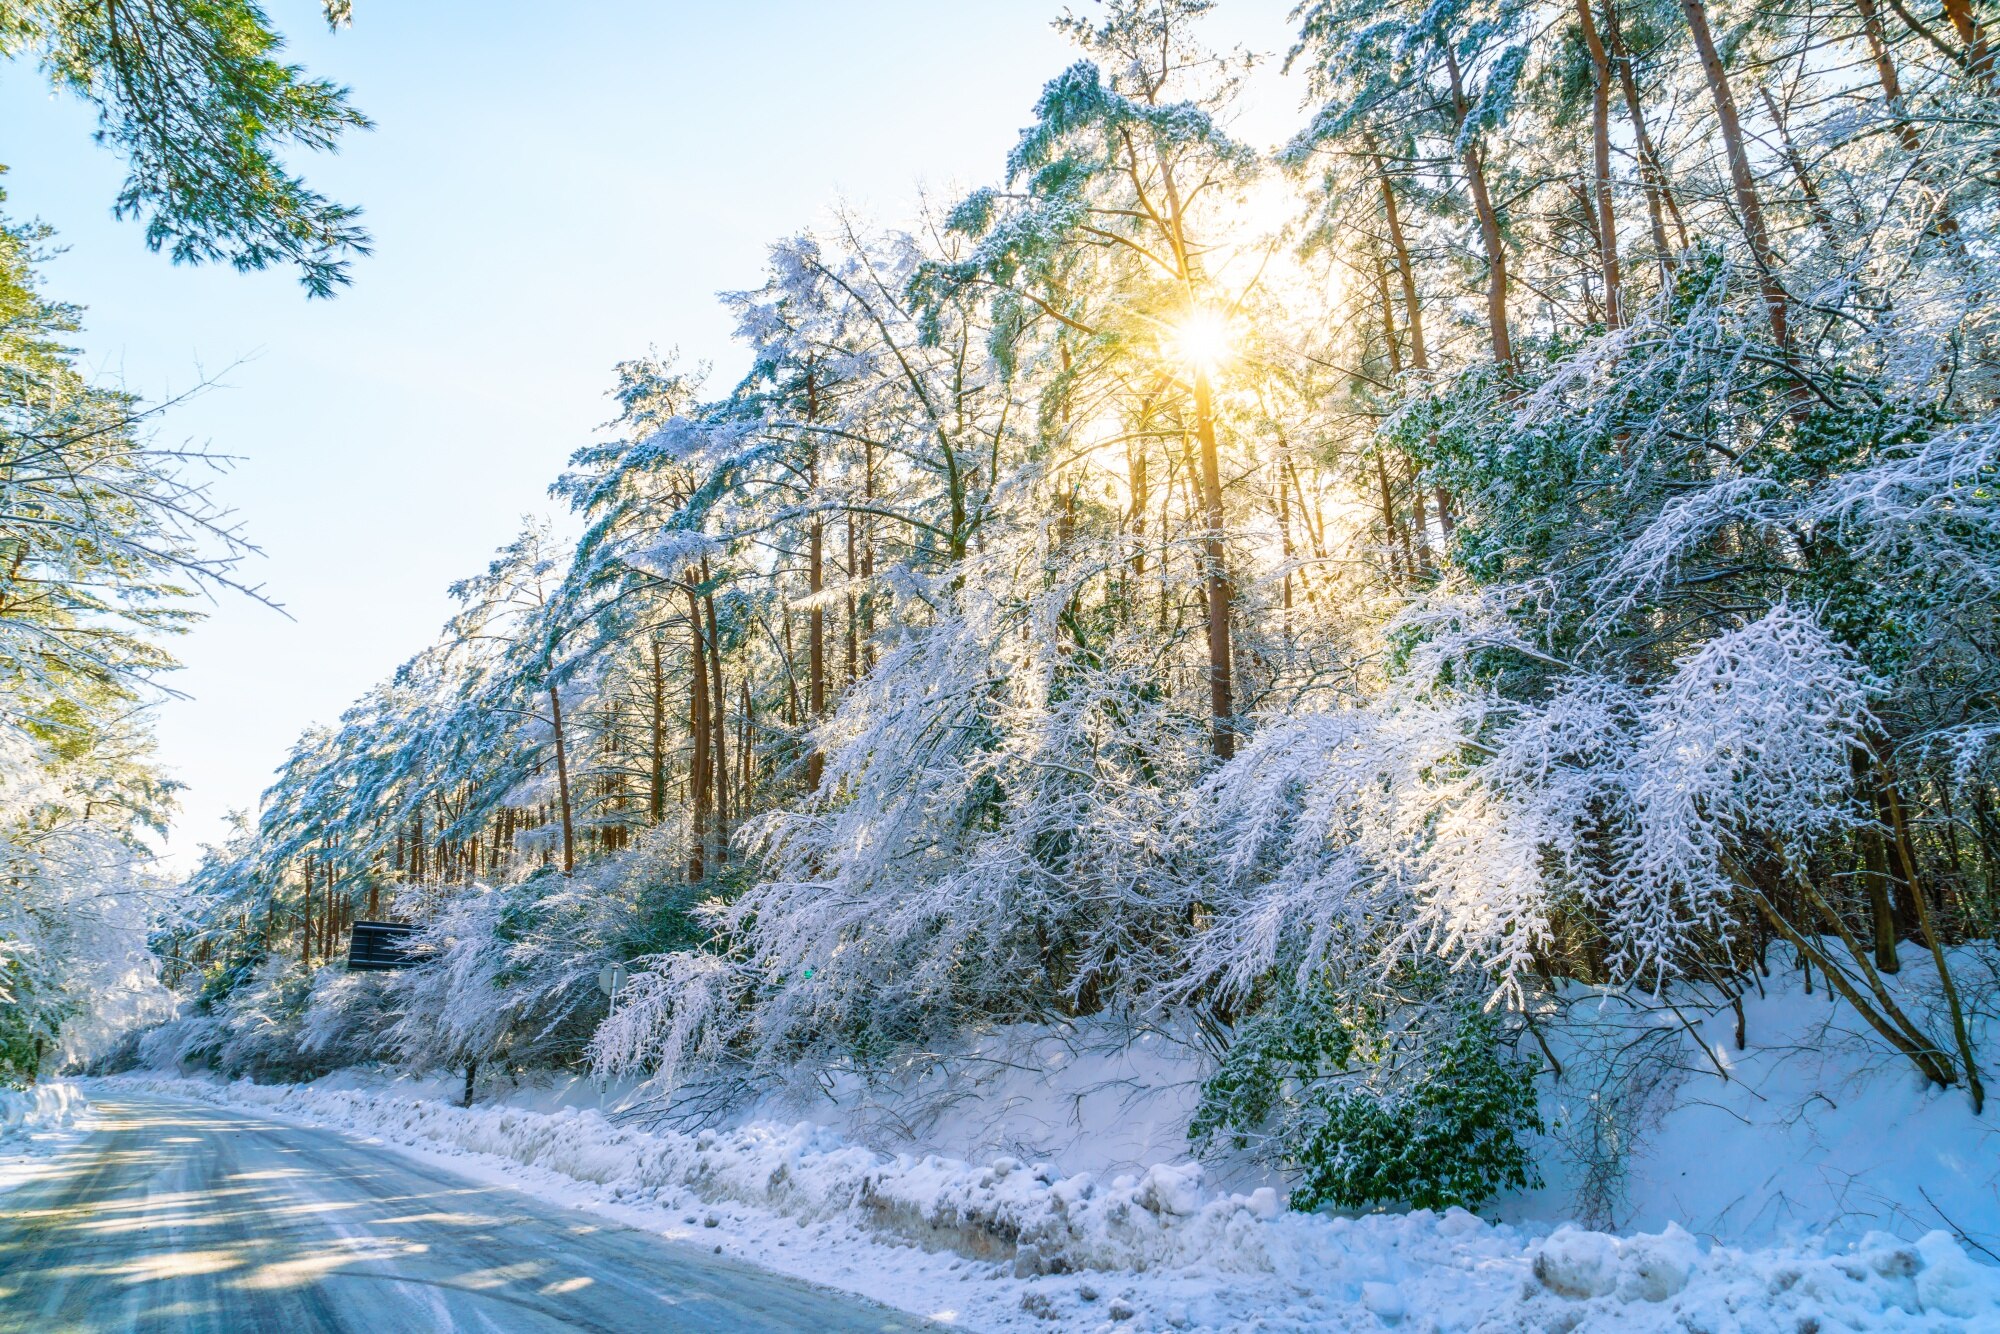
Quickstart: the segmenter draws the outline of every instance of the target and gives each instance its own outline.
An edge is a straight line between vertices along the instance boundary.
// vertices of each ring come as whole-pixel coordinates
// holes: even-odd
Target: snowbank
[[[1498,1196],[1481,1215],[1533,1228],[1573,1221],[1610,1232],[1660,1232],[1673,1223],[1712,1243],[1755,1249],[1809,1238],[1855,1244],[1874,1231],[1912,1241],[1940,1228],[2000,1255],[2000,1115],[1975,1116],[1963,1091],[1931,1088],[1821,984],[1808,994],[1797,971],[1779,966],[1744,1002],[1744,1048],[1735,1045],[1736,1014],[1710,992],[1609,998],[1579,986],[1545,1035],[1565,1074],[1537,1079],[1548,1133],[1534,1146],[1546,1186]],[[1188,1156],[1187,1124],[1213,1060],[1196,1042],[1170,1031],[1093,1018],[1065,1026],[1005,1026],[858,1072],[814,1063],[783,1084],[735,1101],[694,1084],[678,1094],[713,1125],[807,1121],[884,1152],[986,1163],[1008,1157],[1106,1181]],[[510,1089],[496,1079],[480,1095],[549,1111],[562,1104],[643,1108],[654,1091],[642,1086],[601,1096],[584,1081]],[[1267,1185],[1285,1194],[1282,1175],[1244,1154],[1222,1150],[1206,1162],[1208,1185],[1247,1194]],[[1938,1008],[1928,952],[1906,946],[1901,974],[1890,981],[1912,1013]],[[1964,949],[1955,964],[1967,993],[2000,994],[1983,952]],[[450,1076],[389,1086],[443,1099],[456,1094]],[[1973,1015],[1980,1050],[2000,1048],[2000,1025]]]
[[[66,1080],[53,1080],[39,1083],[24,1090],[0,1087],[0,1144],[40,1133],[74,1129],[85,1121],[90,1111],[90,1103],[76,1085]]]
[[[472,1154],[593,1187],[586,1201],[639,1210],[668,1225],[694,1201],[733,1201],[738,1218],[764,1222],[757,1259],[979,1329],[1164,1329],[1601,1329],[1796,1334],[1800,1329],[2000,1330],[2000,1270],[1975,1263],[1952,1237],[1937,1231],[1910,1242],[1881,1233],[1844,1247],[1808,1242],[1751,1251],[1704,1243],[1676,1226],[1639,1236],[1485,1223],[1464,1211],[1334,1218],[1287,1213],[1268,1188],[1244,1194],[1209,1191],[1196,1164],[1161,1164],[1109,1179],[1001,1158],[982,1165],[940,1156],[885,1155],[854,1145],[822,1127],[760,1123],[691,1135],[620,1128],[591,1110],[536,1111],[392,1097],[363,1090],[139,1078],[126,1084],[348,1129],[419,1150]],[[784,1256],[769,1244],[773,1218],[805,1232],[807,1245]],[[884,1243],[929,1254],[883,1263]],[[896,1271],[886,1290],[869,1275]],[[535,1176],[508,1178],[540,1193]]]
[[[92,1105],[77,1085],[66,1080],[42,1081],[24,1090],[0,1087],[0,1192],[8,1191],[49,1170],[54,1157],[82,1140],[94,1121]]]
[[[706,1200],[730,1200],[811,1222],[841,1215],[855,1215],[876,1230],[977,1259],[1003,1259],[1022,1272],[1183,1268],[1222,1256],[1227,1268],[1270,1269],[1260,1226],[1281,1212],[1274,1190],[1209,1197],[1199,1164],[1161,1164],[1105,1182],[1086,1172],[1063,1178],[1046,1164],[1030,1166],[1004,1156],[982,1167],[938,1156],[885,1155],[848,1142],[823,1126],[755,1123],[725,1131],[649,1132],[614,1125],[595,1111],[570,1107],[546,1113],[506,1105],[463,1107],[349,1089],[172,1079],[135,1079],[136,1086],[233,1105],[255,1107],[369,1133],[393,1143],[441,1145],[533,1165],[576,1181],[612,1187],[622,1197],[682,1189]]]
[[[1549,1040],[1566,1069],[1564,1080],[1540,1080],[1550,1137],[1538,1152],[1547,1188],[1497,1200],[1489,1212],[1504,1219],[1574,1220],[1613,1230],[1658,1232],[1672,1222],[1707,1240],[1738,1246],[1766,1246],[1810,1238],[1856,1243],[1874,1231],[1913,1241],[1940,1227],[2000,1254],[2000,1113],[1974,1114],[1964,1090],[1930,1087],[1821,984],[1808,994],[1797,971],[1776,968],[1744,1002],[1742,1047],[1733,1010],[1680,995],[1675,1005],[1581,993]],[[1906,946],[1901,974],[1892,981],[1904,1005],[1918,1014],[1940,1006],[1928,953]],[[1983,954],[1965,949],[1954,965],[1968,994],[2000,995]],[[1975,1013],[1976,1041],[1982,1051],[1995,1051],[2000,1029]],[[1933,1016],[1934,1031],[1950,1032],[1942,1013]]]
[[[740,1121],[804,1119],[832,1126],[854,1141],[891,1151],[983,1161],[1002,1156],[1056,1164],[1062,1171],[1117,1175],[1188,1154],[1187,1126],[1197,1104],[1201,1081],[1214,1069],[1212,1055],[1179,1033],[1098,1017],[1062,1026],[1010,1025],[972,1034],[934,1049],[899,1054],[862,1072],[818,1062],[798,1068],[786,1084],[767,1090],[739,1110]],[[1235,1189],[1283,1185],[1275,1175],[1245,1161],[1225,1164],[1219,1174]],[[642,1085],[630,1097],[636,1103],[650,1091]]]

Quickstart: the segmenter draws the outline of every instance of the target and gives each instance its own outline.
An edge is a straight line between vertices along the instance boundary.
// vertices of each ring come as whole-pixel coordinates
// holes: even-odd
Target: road
[[[444,1331],[726,1332],[808,1330],[823,1334],[937,1329],[933,1325],[589,1215],[469,1180],[331,1132],[299,1128],[249,1114],[166,1098],[117,1095],[97,1100],[104,1129],[54,1163],[51,1173],[0,1196],[0,1331],[42,1334],[210,1334]]]

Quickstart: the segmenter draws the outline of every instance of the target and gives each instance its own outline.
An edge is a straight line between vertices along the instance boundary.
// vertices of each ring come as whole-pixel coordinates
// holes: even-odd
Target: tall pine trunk
[[[1908,152],[1915,153],[1920,150],[1921,140],[1905,114],[1900,77],[1892,57],[1883,23],[1873,0],[1855,0],[1863,21],[1864,31],[1886,104],[1890,110],[1899,141]]]
[[[1460,153],[1479,227],[1488,268],[1487,319],[1490,342],[1495,361],[1505,371],[1511,371],[1514,363],[1507,312],[1509,281],[1504,241],[1496,208],[1492,201],[1481,150],[1476,142],[1468,136]],[[1451,89],[1455,128],[1462,134],[1471,109],[1464,91],[1460,67],[1450,46],[1443,48]]]
[[[1227,570],[1219,454],[1214,421],[1212,388],[1205,369],[1197,369],[1194,378],[1196,421],[1204,531],[1202,546],[1206,597],[1208,674],[1211,706],[1211,749],[1217,758],[1226,761],[1234,756],[1235,734],[1230,609],[1231,591]]]
[[[1599,34],[1589,0],[1576,0],[1576,7],[1592,68],[1593,188],[1607,328],[1615,330],[1623,326],[1622,300],[1618,250],[1611,186],[1611,162],[1609,104],[1612,75],[1610,58]]]
[[[1405,326],[1409,332],[1411,366],[1419,372],[1428,371],[1429,365],[1412,259],[1403,230],[1398,202],[1387,170],[1371,141],[1369,146],[1383,203],[1387,230],[1400,282],[1405,314]]]
[[[859,674],[857,606],[854,584],[858,566],[858,543],[855,517],[850,511],[845,522],[846,556],[844,574],[848,587],[845,597],[845,663],[846,683],[851,686]]]
[[[706,874],[705,843],[709,829],[710,788],[713,772],[710,751],[711,732],[709,719],[708,672],[696,571],[687,571],[686,584],[690,633],[690,729],[692,752],[689,769],[689,801],[691,812],[689,883],[699,883]]]
[[[310,966],[314,925],[313,899],[314,889],[312,858],[308,856],[304,861],[304,881],[301,911],[301,964]]]
[[[1973,12],[1969,0],[1943,0],[1944,10],[1965,47],[1965,60],[1968,76],[1976,88],[1983,92],[1991,90],[1993,82],[1993,58],[1984,28]]]
[[[546,690],[550,705],[558,783],[563,844],[563,871],[566,876],[574,873],[574,832],[564,726],[558,690],[551,684]]]
[[[665,756],[665,678],[662,657],[662,645],[655,635],[650,642],[651,686],[649,804],[650,823],[658,826],[665,818],[666,761]]]
[[[1777,277],[1775,256],[1771,246],[1756,183],[1749,161],[1740,119],[1728,76],[1712,36],[1703,0],[1680,0],[1703,69],[1721,131],[1742,227],[1757,269],[1773,339],[1781,349],[1790,347],[1788,299]]]
[[[714,806],[716,822],[716,863],[719,868],[728,862],[729,832],[729,770],[727,756],[727,695],[725,687],[717,616],[712,593],[704,593],[711,680],[709,693],[712,705],[714,784]],[[706,585],[709,573],[704,561],[703,574]]]
[[[1391,180],[1371,135],[1365,142],[1374,167],[1383,203],[1388,236],[1396,261],[1410,342],[1410,364],[1417,372],[1428,372],[1429,363],[1412,258],[1402,226],[1400,212]],[[1453,500],[1446,488],[1438,487],[1435,492],[1441,527],[1447,540],[1453,531]],[[1421,544],[1426,520],[1420,484],[1413,478],[1413,524]],[[1409,566],[1413,578],[1418,567],[1412,555]],[[1503,308],[1500,329],[1504,338],[1505,328]],[[1385,320],[1392,322],[1385,303]],[[1502,276],[1504,308],[1504,271]]]
[[[1690,243],[1686,227],[1650,135],[1630,54],[1624,47],[1614,0],[1606,0],[1604,37],[1618,77],[1634,139],[1642,185],[1648,208],[1649,225],[1665,282],[1677,267],[1676,253],[1686,250]],[[1671,215],[1679,247],[1669,243],[1663,215]]]
[[[808,574],[809,594],[808,621],[808,691],[810,715],[809,726],[817,727],[823,719],[826,699],[824,613],[819,601],[824,585],[824,533],[822,520],[816,516],[810,525]],[[822,779],[823,757],[815,744],[807,759],[807,789],[817,792]]]

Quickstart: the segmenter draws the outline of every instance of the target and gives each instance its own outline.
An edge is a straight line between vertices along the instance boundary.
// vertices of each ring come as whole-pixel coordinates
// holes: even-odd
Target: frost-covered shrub
[[[184,1072],[195,1068],[210,1068],[224,1036],[223,1020],[211,1014],[193,1013],[179,1016],[138,1034],[132,1055],[133,1066],[144,1069]],[[110,1073],[124,1068],[115,1054],[110,1063]]]
[[[335,1062],[304,1050],[301,1038],[315,994],[315,976],[298,961],[272,955],[221,996],[198,992],[184,1001],[179,1014],[159,1024],[129,1033],[91,1065],[94,1073],[113,1073],[132,1068],[180,1072],[207,1069],[233,1077],[273,1080],[309,1078],[326,1071]]]
[[[260,968],[250,984],[233,993],[221,1026],[221,1034],[212,1059],[216,1070],[231,1077],[247,1077],[263,1082],[309,1079],[325,1072],[332,1063],[315,1059],[303,1050],[300,1035],[313,989],[313,972],[298,961],[273,957]]]
[[[313,979],[309,1000],[297,1036],[300,1053],[335,1067],[390,1059],[396,1054],[390,1031],[400,1014],[395,973],[365,972],[351,973],[339,967],[320,969]]]
[[[1802,608],[1780,605],[1752,624],[1713,636],[1651,690],[1551,660],[1515,627],[1502,594],[1433,598],[1390,628],[1405,661],[1374,704],[1270,723],[1236,760],[1211,777],[1191,807],[1192,837],[1215,852],[1216,874],[1193,888],[1215,923],[1193,946],[1186,983],[1244,995],[1285,956],[1300,980],[1321,969],[1403,957],[1410,949],[1496,978],[1495,996],[1521,1003],[1559,908],[1574,904],[1597,923],[1614,976],[1659,982],[1755,911],[1729,864],[1748,849],[1801,857],[1854,825],[1851,761],[1870,724],[1871,678]],[[1514,699],[1495,684],[1493,661],[1512,657],[1558,668],[1540,699]]]
[[[1225,1139],[1283,1165],[1296,1176],[1291,1201],[1295,1208],[1364,1208],[1400,1202],[1418,1208],[1474,1207],[1500,1190],[1539,1184],[1526,1136],[1541,1129],[1531,1066],[1504,1053],[1496,1021],[1467,1004],[1401,1006],[1373,1015],[1342,1003],[1329,988],[1286,989],[1238,1029],[1218,1071],[1206,1081],[1188,1133],[1199,1146]]]
[[[562,1065],[579,1058],[604,1014],[606,1002],[598,981],[600,969],[652,944],[681,943],[687,938],[685,886],[680,884],[685,844],[676,829],[662,825],[621,855],[608,857],[567,877],[547,868],[511,885],[477,886],[457,896],[425,927],[414,946],[432,957],[400,977],[395,993],[394,1043],[400,1059],[420,1069],[489,1060],[541,1065]]]
[[[35,1081],[64,1021],[79,1008],[78,1003],[59,997],[51,1004],[34,995],[36,978],[20,958],[9,954],[9,942],[0,938],[0,1087],[22,1087]]]
[[[1090,579],[1108,563],[1105,551],[1074,536],[1051,587],[1021,591],[1010,557],[967,558],[960,587],[922,589],[939,606],[938,620],[887,652],[817,731],[826,769],[818,794],[760,818],[744,831],[757,875],[738,897],[709,904],[708,919],[726,949],[701,960],[664,954],[633,982],[595,1049],[602,1069],[622,1069],[732,1053],[785,1062],[823,1045],[865,1064],[872,1054],[984,1022],[1028,1022],[1093,1006],[1095,995],[1157,962],[1179,906],[1158,901],[1144,883],[1167,845],[1181,799],[1203,764],[1206,721],[1160,687],[1154,649],[1091,602]],[[1099,638],[1077,651],[1078,625]]]

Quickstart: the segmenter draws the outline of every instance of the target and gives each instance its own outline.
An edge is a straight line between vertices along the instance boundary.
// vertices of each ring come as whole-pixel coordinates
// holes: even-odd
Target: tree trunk
[[[553,730],[563,842],[563,871],[566,876],[574,873],[574,834],[564,728],[558,692],[552,684],[547,688]]]
[[[310,966],[314,925],[313,900],[313,865],[311,857],[304,859],[304,882],[301,912],[301,947],[300,960],[303,965]]]
[[[810,716],[809,726],[816,728],[823,719],[825,706],[825,666],[824,615],[819,600],[824,584],[824,538],[822,521],[815,516],[809,531],[808,688]],[[808,758],[806,783],[808,790],[817,792],[823,775],[823,758],[815,745]]]
[[[856,520],[854,514],[848,513],[845,525],[846,549],[845,577],[849,586],[845,598],[845,619],[846,683],[851,686],[859,675],[857,609],[854,584],[858,563]]]
[[[1619,79],[1634,137],[1642,184],[1648,207],[1650,228],[1661,265],[1663,280],[1668,280],[1677,266],[1676,249],[1668,243],[1663,212],[1671,215],[1681,251],[1687,249],[1690,243],[1686,228],[1649,133],[1630,56],[1624,49],[1614,2],[1607,0],[1605,11],[1605,36]]]
[[[1390,178],[1379,155],[1374,154],[1372,140],[1369,145],[1383,202],[1389,240],[1395,255],[1405,310],[1405,325],[1409,332],[1411,364],[1417,371],[1427,371],[1429,367],[1420,306],[1414,276],[1414,268],[1401,223],[1399,209]]]
[[[1378,303],[1382,314],[1385,355],[1391,377],[1399,379],[1404,369],[1384,262],[1378,251],[1373,257]]]
[[[1145,546],[1146,510],[1149,498],[1147,442],[1127,440],[1126,445],[1130,504],[1126,522],[1133,538],[1133,554],[1128,566],[1135,581],[1143,578],[1147,567]],[[1151,412],[1150,402],[1145,410]]]
[[[860,606],[863,674],[872,670],[874,659],[873,639],[874,623],[874,603],[873,580],[874,570],[873,515],[862,517],[860,565],[861,583]],[[871,507],[875,499],[873,444],[864,444],[864,497]]]
[[[1477,144],[1468,139],[1461,152],[1488,265],[1487,320],[1494,359],[1504,371],[1512,371],[1513,357],[1507,316],[1508,276],[1504,243],[1495,207],[1492,202],[1484,170],[1482,154]],[[1470,109],[1463,89],[1460,67],[1449,45],[1442,47],[1450,80],[1456,128],[1462,131]]]
[[[1758,192],[1749,161],[1737,109],[1728,78],[1711,33],[1703,0],[1681,0],[1681,5],[1702,64],[1718,119],[1743,227],[1759,276],[1774,342],[1782,349],[1790,346],[1787,297],[1777,278],[1775,258],[1769,240]]]
[[[1419,372],[1427,372],[1429,364],[1412,258],[1405,239],[1395,195],[1388,175],[1371,137],[1366,143],[1375,167],[1383,204],[1389,239],[1396,258],[1408,332],[1411,366]],[[1446,489],[1438,487],[1436,496],[1445,535],[1449,539],[1452,526],[1452,497]],[[1424,523],[1421,489],[1413,480],[1415,514],[1414,523],[1421,542]],[[1413,578],[1417,569],[1412,555],[1409,566]],[[1501,328],[1505,332],[1504,319]]]
[[[1414,576],[1414,557],[1409,553],[1407,539],[1397,521],[1391,486],[1379,449],[1373,459],[1379,487],[1379,499],[1392,584],[1400,586],[1405,583],[1404,566],[1399,562],[1397,545],[1400,536],[1410,572]],[[1385,266],[1378,251],[1374,266],[1378,302],[1382,312],[1386,355],[1391,375],[1399,378],[1402,372],[1402,363]]]
[[[1226,761],[1234,756],[1235,738],[1230,612],[1231,591],[1225,563],[1224,516],[1218,449],[1213,412],[1212,390],[1206,370],[1196,369],[1194,379],[1197,439],[1199,447],[1204,534],[1202,546],[1207,604],[1207,648],[1211,711],[1211,749],[1217,758]]]
[[[1288,641],[1293,637],[1294,577],[1295,548],[1292,535],[1292,521],[1289,488],[1281,471],[1276,487],[1278,517],[1281,546],[1281,559],[1284,571],[1281,592],[1281,606],[1283,614],[1283,633]]]
[[[1983,92],[1990,90],[1992,85],[1993,59],[1983,26],[1973,13],[1969,0],[1943,0],[1944,10],[1965,47],[1965,62],[1968,75],[1976,88]]]
[[[1873,820],[1855,831],[1862,864],[1861,876],[1872,932],[1873,961],[1879,972],[1892,974],[1899,970],[1897,947],[1898,935],[1891,895],[1891,877],[1881,823]],[[1864,806],[1872,815],[1878,807],[1866,758],[1857,753],[1853,766],[1858,793]]]
[[[754,706],[747,673],[740,684],[741,702],[739,718],[738,751],[740,772],[739,809],[747,809],[751,801],[755,770],[753,742],[754,724]]]
[[[1830,250],[1838,251],[1839,236],[1833,219],[1789,133],[1788,126],[1780,106],[1767,87],[1759,85],[1759,92],[1767,111],[1779,133],[1781,149],[1787,164],[1799,184],[1810,214]]]
[[[716,817],[716,863],[719,868],[728,863],[729,821],[727,739],[727,694],[725,688],[718,623],[712,594],[704,594],[711,677],[710,698],[712,705],[714,784],[714,806]],[[704,562],[704,583],[709,573]]]
[[[1920,137],[1905,115],[1902,89],[1898,72],[1893,60],[1882,21],[1873,0],[1855,0],[1863,21],[1864,31],[1886,103],[1891,113],[1898,138],[1906,151],[1917,153],[1921,146]]]
[[[689,883],[699,883],[705,876],[705,841],[708,835],[710,783],[713,771],[709,751],[711,735],[709,719],[708,674],[696,573],[689,569],[686,583],[691,640],[690,651],[690,731],[692,746],[689,774],[691,821]]]
[[[650,763],[649,786],[649,815],[652,824],[657,825],[664,821],[665,811],[666,760],[665,755],[665,681],[662,658],[662,645],[656,635],[650,643],[651,671]]]
[[[1402,571],[1407,568],[1414,575],[1414,556],[1409,548],[1407,534],[1397,522],[1390,483],[1382,457],[1378,451],[1374,459],[1379,488],[1381,509],[1387,543],[1392,581],[1402,585],[1409,578]],[[1399,564],[1397,557],[1397,545],[1400,540],[1403,550],[1403,561],[1407,564]]]
[[[1416,538],[1415,567],[1420,574],[1428,574],[1433,566],[1428,534],[1428,521],[1426,500],[1414,462],[1406,458],[1405,463],[1410,491],[1412,512],[1411,525]]]
[[[1622,328],[1621,283],[1611,184],[1609,101],[1612,76],[1610,60],[1597,29],[1589,0],[1576,0],[1576,7],[1593,71],[1592,91],[1594,195],[1607,327],[1614,330]]]

